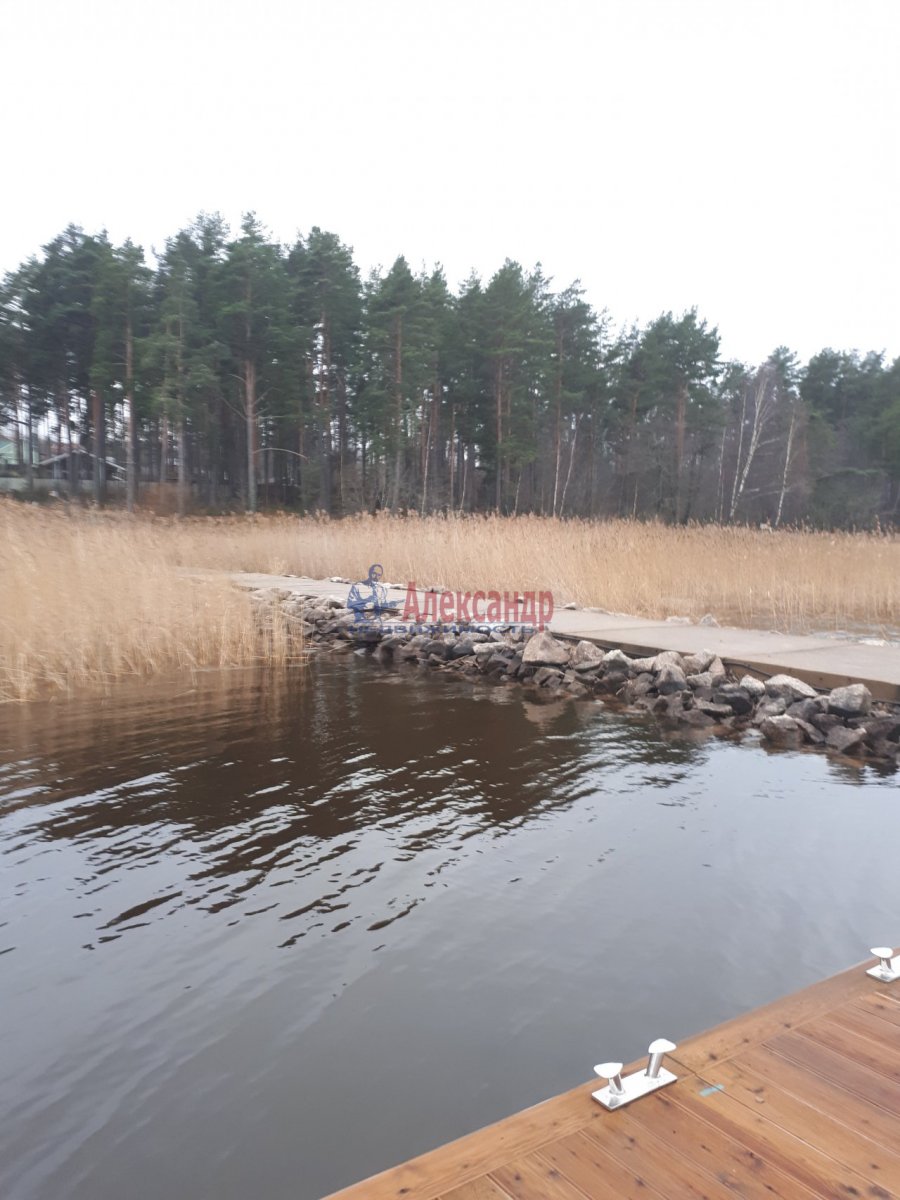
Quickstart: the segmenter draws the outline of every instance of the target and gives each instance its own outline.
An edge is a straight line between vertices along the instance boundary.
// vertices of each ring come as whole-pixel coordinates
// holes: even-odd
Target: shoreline
[[[564,609],[562,627],[535,632],[508,622],[450,630],[438,623],[427,632],[417,632],[386,619],[380,627],[359,628],[354,614],[347,609],[343,582],[283,578],[291,587],[257,586],[260,577],[249,577],[243,583],[264,625],[274,609],[298,626],[307,645],[375,657],[379,662],[405,664],[502,686],[519,686],[534,699],[570,698],[575,701],[610,703],[626,712],[651,716],[666,728],[731,738],[755,731],[770,746],[787,749],[815,748],[861,763],[897,770],[900,765],[900,703],[873,695],[868,684],[853,680],[822,688],[786,671],[730,668],[715,647],[717,629],[693,626],[690,632],[714,643],[690,652],[664,648],[648,655],[629,654],[620,644],[608,648],[570,628],[578,610]]]

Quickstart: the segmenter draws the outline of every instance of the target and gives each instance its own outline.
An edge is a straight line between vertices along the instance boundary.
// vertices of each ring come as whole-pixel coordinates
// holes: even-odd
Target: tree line
[[[80,447],[94,456],[89,484],[70,471],[67,487],[106,502],[109,456],[125,466],[126,504],[133,508],[145,481],[171,483],[180,509],[276,506],[338,515],[361,511],[540,513],[559,516],[633,516],[685,521],[808,523],[833,527],[895,522],[900,508],[900,359],[825,348],[804,364],[784,345],[758,365],[722,360],[718,330],[693,311],[662,314],[644,327],[614,328],[608,313],[592,308],[578,282],[557,292],[543,272],[508,260],[486,281],[474,274],[453,292],[440,267],[414,272],[403,257],[364,278],[340,237],[316,227],[290,245],[279,244],[250,213],[233,234],[218,215],[202,215],[170,239],[152,267],[139,246],[69,227],[4,279],[0,291],[0,422],[11,435],[30,486],[37,442],[65,451]]]

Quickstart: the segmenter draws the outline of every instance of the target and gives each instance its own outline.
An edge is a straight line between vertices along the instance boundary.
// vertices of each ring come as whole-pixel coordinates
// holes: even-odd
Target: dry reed
[[[900,621],[900,539],[897,535],[695,526],[680,528],[629,521],[560,521],[544,518],[363,516],[340,520],[275,516],[168,519],[33,508],[10,501],[0,505],[0,698],[27,698],[50,686],[60,690],[178,666],[237,665],[290,653],[283,635],[262,646],[249,600],[223,579],[194,577],[190,571],[247,571],[298,575],[363,577],[370,562],[382,562],[388,580],[463,589],[551,589],[558,605],[567,601],[653,618],[714,614],[720,623],[798,631],[845,628],[857,631],[895,630]]]
[[[176,531],[162,522],[109,516],[82,510],[46,510],[3,501],[0,505],[0,701],[28,699],[85,688],[100,690],[123,678],[182,668],[241,666],[263,661],[283,661],[297,652],[291,630],[278,617],[263,631],[248,596],[223,578],[197,580],[179,567],[194,541],[208,539],[207,529],[199,525]]]

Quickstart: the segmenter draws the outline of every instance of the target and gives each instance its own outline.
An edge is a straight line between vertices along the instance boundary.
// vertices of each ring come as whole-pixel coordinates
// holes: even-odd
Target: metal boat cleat
[[[592,1093],[593,1098],[610,1110],[617,1109],[676,1081],[677,1076],[662,1066],[663,1057],[676,1049],[676,1045],[666,1039],[656,1039],[649,1046],[647,1068],[622,1078],[621,1073],[623,1063],[610,1062],[596,1065],[593,1070],[600,1077],[608,1080],[608,1085]]]
[[[900,954],[894,956],[893,948],[887,947],[876,947],[871,949],[871,953],[880,959],[879,965],[868,969],[866,974],[882,982],[893,982],[900,979]]]

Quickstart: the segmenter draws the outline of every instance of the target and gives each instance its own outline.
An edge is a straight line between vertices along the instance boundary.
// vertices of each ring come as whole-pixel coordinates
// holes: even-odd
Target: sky
[[[202,211],[219,211],[235,226],[242,212],[254,209],[277,240],[288,241],[318,224],[351,245],[364,273],[403,254],[415,269],[442,264],[453,287],[474,271],[486,279],[508,258],[541,267],[559,289],[580,278],[590,301],[618,326],[693,307],[721,332],[723,354],[756,363],[782,343],[806,358],[825,346],[900,355],[900,68],[900,4],[895,0],[479,0],[141,0],[0,0],[0,67],[4,96],[0,272],[12,269],[72,222],[153,249]]]

